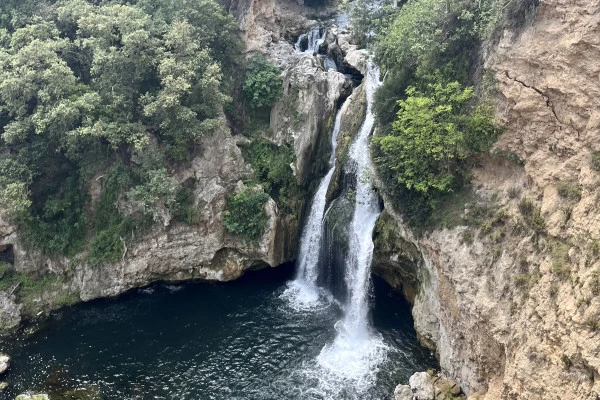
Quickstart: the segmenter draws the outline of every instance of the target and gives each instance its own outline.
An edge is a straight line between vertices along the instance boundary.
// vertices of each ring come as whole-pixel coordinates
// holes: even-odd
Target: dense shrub
[[[263,208],[269,197],[266,193],[254,191],[246,189],[228,198],[226,210],[224,214],[223,224],[227,231],[231,233],[243,236],[246,240],[255,240],[259,238],[263,232],[268,222],[268,215]]]
[[[246,61],[245,66],[245,77],[243,83],[242,88],[248,107],[252,109],[261,109],[270,108],[274,102],[282,96],[281,71],[263,56],[256,55]]]
[[[293,150],[290,146],[285,144],[278,146],[271,142],[265,139],[256,139],[250,143],[242,146],[242,153],[245,159],[252,165],[254,172],[254,178],[257,182],[262,184],[265,190],[278,204],[284,212],[289,204],[290,197],[294,194],[297,189],[296,181],[290,164],[294,162],[295,158],[295,154]]]
[[[224,8],[212,0],[185,1],[147,0],[122,1],[48,0],[6,0],[0,7],[0,206],[21,229],[25,244],[49,254],[74,254],[88,246],[90,262],[113,261],[122,255],[123,239],[130,240],[149,224],[170,214],[191,221],[188,195],[183,197],[177,184],[167,173],[178,163],[187,161],[196,154],[201,136],[226,128],[222,107],[228,103],[233,70],[241,55],[242,44],[237,35],[237,24]],[[92,205],[87,194],[91,186],[100,187],[101,195]],[[127,212],[122,217],[117,203],[127,203]],[[144,159],[149,153],[153,158],[150,163]]]
[[[375,47],[376,57],[388,77],[375,96],[374,110],[382,127],[374,141],[373,151],[378,172],[385,182],[385,189],[412,226],[434,223],[432,216],[447,201],[457,199],[449,194],[459,190],[469,179],[469,158],[489,150],[500,132],[494,121],[492,111],[485,99],[479,98],[470,83],[477,80],[471,74],[479,56],[478,47],[491,21],[503,11],[495,9],[497,0],[475,2],[464,0],[408,0],[396,11],[389,14],[376,39]]]
[[[471,106],[470,101],[473,96],[473,88],[464,88],[457,82],[441,82],[429,83],[423,92],[412,86],[406,90],[407,98],[398,102],[399,109],[390,134],[376,137],[373,142],[376,166],[381,170],[388,171],[384,176],[387,185],[392,187],[397,192],[410,191],[424,200],[413,204],[428,203],[430,207],[413,210],[404,205],[403,210],[406,214],[423,213],[425,220],[429,211],[443,195],[454,191],[466,180],[468,171],[464,162],[467,157],[489,149],[498,132],[489,109]]]

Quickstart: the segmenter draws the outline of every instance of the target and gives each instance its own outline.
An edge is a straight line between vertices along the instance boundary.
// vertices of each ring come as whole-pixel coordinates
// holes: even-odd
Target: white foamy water
[[[307,49],[304,51],[305,53],[314,54],[318,51],[319,47],[323,44],[326,38],[327,33],[327,29],[323,29],[323,33],[321,33],[321,27],[319,26],[314,27],[307,33],[300,35],[295,45],[295,49],[298,51],[302,51],[301,44],[303,40],[307,40]]]
[[[330,302],[330,294],[316,285],[319,271],[319,258],[323,240],[326,199],[327,191],[335,169],[335,156],[337,145],[337,138],[339,133],[341,121],[341,108],[336,116],[331,139],[332,152],[329,160],[330,168],[328,172],[321,182],[314,196],[307,221],[302,233],[297,268],[297,278],[288,284],[288,288],[281,296],[290,302],[291,307],[297,310],[303,310],[321,307]]]
[[[368,317],[369,307],[370,271],[374,245],[372,239],[373,228],[380,213],[379,199],[373,188],[373,174],[370,161],[369,140],[374,124],[374,116],[372,110],[373,96],[380,84],[378,67],[370,62],[368,67],[366,83],[367,109],[365,119],[357,136],[350,149],[351,162],[349,168],[357,177],[356,192],[353,218],[349,227],[350,233],[349,249],[345,267],[345,278],[348,291],[348,298],[344,308],[344,316],[336,325],[337,336],[332,344],[324,347],[317,359],[319,364],[338,378],[352,380],[358,389],[367,387],[374,382],[378,366],[386,360],[387,348],[381,336],[370,329]]]

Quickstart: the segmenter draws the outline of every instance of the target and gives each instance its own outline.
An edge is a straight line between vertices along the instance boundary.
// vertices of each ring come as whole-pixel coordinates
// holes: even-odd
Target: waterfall
[[[372,104],[374,93],[379,85],[379,70],[376,66],[371,64],[366,78],[366,85],[367,107],[365,119],[357,136],[350,149],[351,168],[357,177],[354,215],[351,224],[349,254],[346,263],[346,281],[348,288],[349,297],[346,305],[345,316],[343,323],[347,331],[355,335],[365,335],[368,324],[368,293],[370,281],[370,270],[374,245],[372,239],[373,230],[377,219],[381,211],[378,197],[373,188],[373,172],[371,168],[369,146],[369,138],[374,125],[374,116],[372,110]]]
[[[300,35],[295,45],[295,50],[311,54],[315,54],[318,52],[319,48],[324,42],[326,40],[327,32],[327,28],[324,29],[319,26],[314,27],[307,33]]]
[[[342,107],[337,113],[331,138],[332,151],[329,161],[329,170],[321,182],[314,196],[306,224],[302,232],[297,267],[297,275],[295,280],[290,283],[288,288],[282,296],[288,298],[295,309],[310,309],[321,305],[321,292],[317,286],[317,280],[319,273],[319,258],[323,240],[325,208],[327,191],[335,169],[337,141],[341,123]]]
[[[372,110],[373,96],[380,84],[378,67],[370,63],[368,67],[366,82],[367,109],[364,121],[350,149],[350,160],[346,172],[356,174],[356,192],[353,216],[349,228],[349,239],[348,254],[345,261],[345,278],[348,295],[343,308],[343,316],[335,325],[337,335],[333,343],[324,347],[318,357],[319,365],[338,378],[353,380],[358,389],[362,388],[366,390],[375,379],[378,367],[386,358],[387,348],[379,334],[371,331],[368,318],[369,308],[370,270],[374,245],[372,239],[373,230],[380,212],[379,199],[373,188],[373,173],[370,160],[369,141],[374,125],[374,116]]]
[[[367,106],[365,118],[357,135],[349,150],[349,155],[345,170],[346,174],[356,176],[356,194],[351,203],[353,208],[351,222],[346,222],[349,243],[343,262],[344,282],[347,294],[341,305],[342,316],[334,325],[336,335],[332,342],[324,346],[312,364],[307,364],[303,372],[306,378],[317,385],[310,391],[327,399],[337,399],[330,393],[339,393],[339,388],[351,384],[352,392],[360,396],[368,391],[376,381],[380,365],[386,360],[389,349],[381,335],[370,328],[369,317],[370,270],[374,245],[372,239],[373,230],[380,212],[379,199],[373,188],[373,174],[370,157],[369,144],[375,120],[372,110],[373,96],[380,84],[380,72],[376,65],[369,63],[365,80]],[[335,152],[341,121],[341,111],[338,111],[332,135],[332,155],[330,159],[330,169],[321,182],[313,200],[307,222],[302,233],[296,280],[289,283],[282,297],[287,299],[295,311],[316,311],[332,304],[328,288],[317,287],[318,276],[328,268],[320,259],[324,242],[326,194],[336,165]],[[352,394],[352,399],[359,399]]]

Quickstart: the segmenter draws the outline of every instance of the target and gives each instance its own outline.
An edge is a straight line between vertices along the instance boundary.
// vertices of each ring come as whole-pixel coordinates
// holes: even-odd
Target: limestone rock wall
[[[600,151],[600,4],[594,0],[542,0],[531,22],[518,30],[505,29],[497,43],[487,50],[484,67],[495,79],[497,91],[495,104],[496,114],[506,129],[496,145],[496,152],[505,156],[485,157],[474,171],[473,183],[479,197],[503,212],[505,222],[483,232],[483,227],[460,227],[435,231],[418,238],[404,227],[401,217],[388,208],[388,217],[394,218],[396,224],[386,224],[393,238],[388,247],[376,241],[376,253],[381,275],[407,276],[405,260],[412,260],[413,270],[407,273],[418,281],[413,310],[416,328],[423,343],[436,349],[443,371],[459,382],[472,399],[577,399],[594,400],[600,398],[600,222],[599,197],[600,172],[592,166],[592,151]],[[518,207],[525,198],[538,207],[545,226],[539,235],[532,231]],[[403,279],[387,278],[401,286]]]

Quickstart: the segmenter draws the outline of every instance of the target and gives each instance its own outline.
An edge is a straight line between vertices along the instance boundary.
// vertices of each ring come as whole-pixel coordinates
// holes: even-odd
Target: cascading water
[[[326,38],[327,34],[327,29],[318,26],[314,27],[307,33],[300,35],[295,45],[295,50],[311,54],[315,54],[318,52],[319,48],[324,42]],[[304,44],[306,44],[306,47],[303,51]]]
[[[370,272],[373,249],[372,233],[380,210],[378,197],[373,188],[373,176],[369,155],[369,138],[374,126],[374,116],[372,112],[372,104],[374,93],[380,84],[378,67],[369,62],[365,83],[367,100],[367,108],[364,121],[350,149],[346,173],[356,177],[352,222],[347,226],[349,242],[348,250],[344,262],[344,277],[347,295],[342,306],[342,318],[335,324],[336,336],[332,343],[325,345],[312,363],[305,366],[304,374],[307,379],[316,382],[313,392],[324,398],[334,399],[341,395],[338,388],[344,385],[350,385],[354,394],[344,393],[345,398],[357,398],[375,383],[379,365],[386,360],[388,349],[380,335],[369,327],[369,306]],[[333,152],[330,161],[331,168],[323,179],[315,195],[308,220],[301,239],[297,278],[289,284],[283,296],[288,299],[295,310],[317,309],[328,304],[321,301],[329,288],[318,288],[317,281],[322,269],[328,266],[320,265],[320,257],[323,241],[326,195],[335,167],[335,146],[341,123],[341,112],[338,112],[332,137]]]
[[[345,264],[345,277],[348,295],[343,308],[343,318],[336,323],[337,336],[332,344],[324,347],[318,357],[319,364],[339,377],[355,381],[357,389],[366,388],[374,381],[378,365],[385,360],[387,348],[380,335],[370,331],[368,316],[369,306],[370,270],[374,246],[372,239],[373,230],[380,211],[378,196],[373,189],[373,175],[369,155],[369,138],[374,125],[374,116],[372,112],[372,104],[374,93],[380,84],[378,67],[369,63],[366,79],[367,108],[365,118],[356,138],[350,149],[350,161],[347,172],[357,175],[353,217],[350,226],[348,254]]]
[[[328,54],[319,54],[320,49],[327,37],[328,29],[321,26],[315,26],[306,33],[300,35],[295,44],[296,51],[315,56],[322,61],[324,69],[338,71],[338,64],[336,64],[336,60]]]
[[[325,209],[327,192],[335,169],[335,157],[337,145],[337,139],[340,128],[342,111],[341,107],[336,116],[331,139],[332,152],[329,161],[330,169],[321,182],[314,196],[309,215],[301,237],[299,256],[297,266],[298,271],[296,279],[290,283],[288,289],[284,292],[283,297],[288,298],[291,302],[292,307],[298,310],[314,308],[321,305],[324,293],[317,287],[317,280],[319,273],[319,259],[323,238]]]

